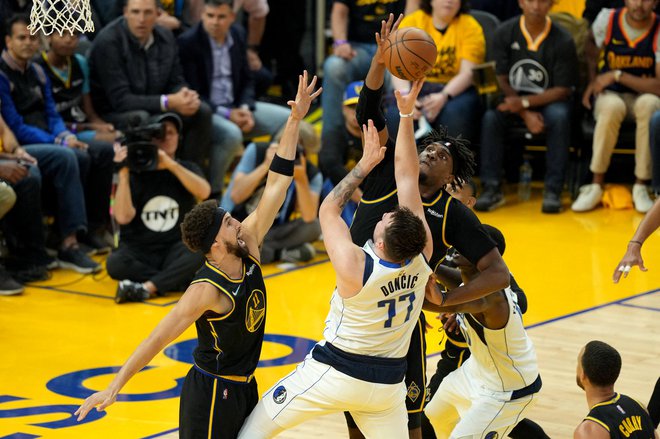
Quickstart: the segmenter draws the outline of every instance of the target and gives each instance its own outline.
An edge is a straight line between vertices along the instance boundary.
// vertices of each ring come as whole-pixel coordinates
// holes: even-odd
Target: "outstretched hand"
[[[403,18],[403,14],[400,14],[395,23],[394,20],[394,14],[390,13],[387,21],[383,20],[381,22],[381,31],[375,33],[375,38],[377,46],[377,50],[374,58],[377,62],[382,64],[384,63],[383,54],[385,48],[385,44],[389,36],[393,31],[397,30]]]
[[[364,139],[363,154],[359,164],[364,167],[366,171],[370,171],[372,169],[383,160],[387,148],[385,146],[381,146],[378,131],[374,125],[373,120],[369,119],[367,125],[363,125],[363,135]]]
[[[116,401],[116,396],[108,389],[102,390],[104,391],[97,392],[88,397],[84,402],[73,414],[78,416],[77,421],[83,420],[91,410],[95,407],[97,407],[97,411],[102,411],[110,405]]]
[[[397,102],[397,106],[401,114],[410,114],[414,112],[417,99],[426,78],[422,78],[412,82],[411,88],[406,95],[402,94],[399,90],[395,90],[395,97]]]
[[[291,107],[291,116],[300,120],[304,118],[309,110],[311,103],[316,97],[320,95],[322,91],[322,87],[315,91],[314,92],[317,80],[316,74],[308,86],[308,73],[305,69],[303,75],[299,75],[299,81],[297,93],[295,100],[291,100],[286,103]]]
[[[625,279],[630,272],[632,267],[638,266],[641,271],[647,271],[641,253],[641,245],[634,243],[629,243],[626,253],[618,264],[613,274],[613,282],[618,283],[622,275]]]

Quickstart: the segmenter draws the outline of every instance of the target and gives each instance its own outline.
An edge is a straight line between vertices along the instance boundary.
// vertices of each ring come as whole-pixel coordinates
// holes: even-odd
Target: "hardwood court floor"
[[[189,366],[195,334],[191,328],[154,360],[150,368],[137,375],[122,392],[122,398],[105,413],[96,414],[87,423],[77,424],[71,414],[87,394],[104,387],[126,358],[180,297],[175,294],[143,304],[114,305],[113,299],[116,283],[103,274],[96,279],[58,270],[49,281],[29,287],[22,296],[0,298],[0,438],[136,438],[177,437],[178,400],[176,395]],[[645,245],[643,254],[650,272],[635,271],[617,286],[611,283],[611,273],[643,215],[634,212],[601,210],[579,215],[569,211],[553,217],[540,214],[540,193],[528,203],[518,204],[514,201],[492,213],[479,215],[482,221],[499,227],[507,238],[506,262],[529,297],[529,309],[524,319],[536,346],[545,387],[531,417],[543,426],[552,438],[572,437],[572,431],[587,410],[583,394],[575,384],[575,362],[580,346],[592,339],[601,339],[614,345],[623,355],[623,370],[617,388],[646,403],[660,370],[660,234],[656,233]],[[265,344],[257,377],[262,392],[298,363],[321,335],[334,279],[333,271],[323,254],[306,266],[265,266],[269,299]],[[282,434],[281,438],[347,437],[341,415],[316,419]],[[438,353],[440,337],[433,315],[428,318],[435,327],[428,335],[428,355]],[[437,358],[429,358],[429,373],[433,372]]]

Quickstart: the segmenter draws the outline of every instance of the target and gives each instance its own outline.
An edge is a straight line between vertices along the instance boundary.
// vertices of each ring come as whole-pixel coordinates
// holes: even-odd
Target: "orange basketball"
[[[383,59],[388,70],[395,76],[399,78],[411,81],[422,78],[435,65],[437,54],[437,48],[433,40],[428,33],[418,28],[410,27],[398,29],[390,34],[385,44],[383,52]]]

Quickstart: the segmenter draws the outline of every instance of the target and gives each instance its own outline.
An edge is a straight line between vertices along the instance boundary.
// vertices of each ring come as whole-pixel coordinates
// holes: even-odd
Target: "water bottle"
[[[531,188],[532,176],[533,170],[528,157],[525,157],[523,163],[520,167],[519,181],[518,190],[518,196],[520,201],[528,201],[531,196]]]

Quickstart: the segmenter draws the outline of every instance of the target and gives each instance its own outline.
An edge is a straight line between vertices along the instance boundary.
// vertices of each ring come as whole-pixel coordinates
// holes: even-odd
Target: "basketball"
[[[435,65],[437,54],[437,48],[433,40],[428,33],[420,29],[412,27],[398,29],[391,33],[386,41],[383,53],[383,60],[388,70],[395,76],[399,78],[411,81],[422,78]]]

